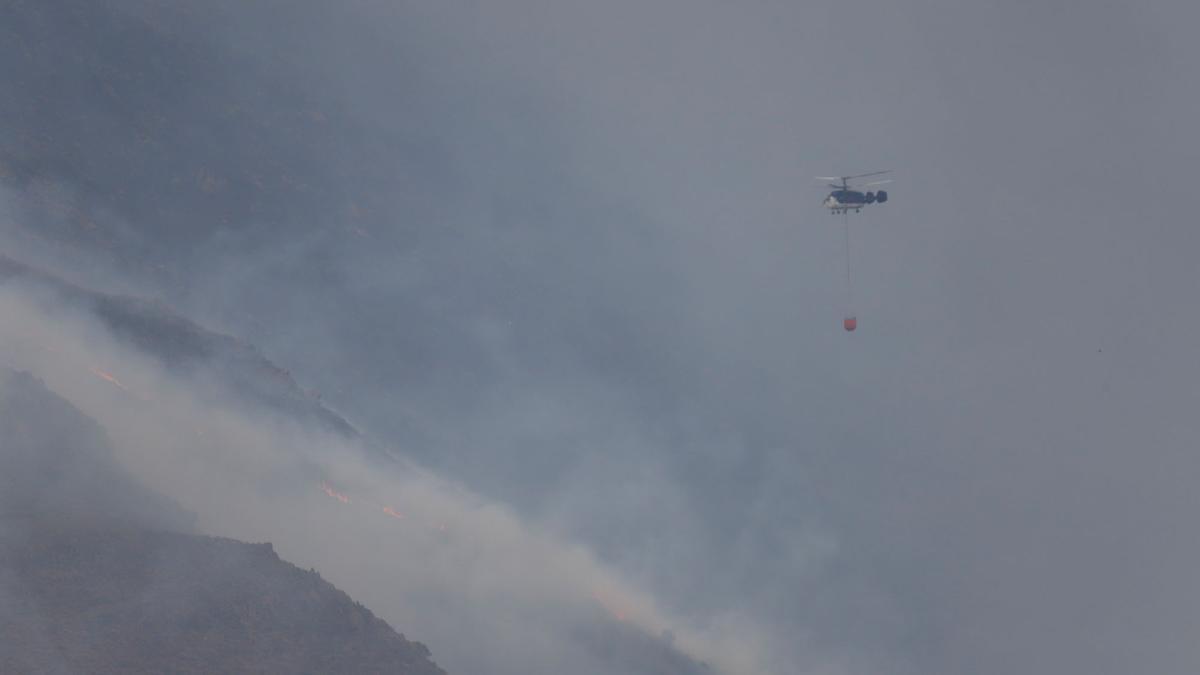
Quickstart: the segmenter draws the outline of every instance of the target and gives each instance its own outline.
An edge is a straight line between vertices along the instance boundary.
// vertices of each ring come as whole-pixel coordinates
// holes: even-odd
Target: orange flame
[[[96,367],[89,367],[89,371],[94,375],[116,386],[126,392],[130,392],[131,391],[114,376]]]
[[[349,497],[335,490],[329,486],[327,482],[323,481],[321,483],[321,488],[328,496],[337,500],[345,504],[349,504],[351,500]]]
[[[382,508],[382,512],[394,518],[405,520],[405,515],[396,511],[390,506],[385,506]]]

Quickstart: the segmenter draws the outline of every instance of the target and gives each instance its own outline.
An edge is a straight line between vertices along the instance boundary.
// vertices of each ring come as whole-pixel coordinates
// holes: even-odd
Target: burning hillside
[[[202,375],[236,396],[260,404],[296,419],[309,421],[346,437],[356,437],[359,433],[349,422],[323,404],[317,395],[301,388],[288,371],[271,362],[253,345],[233,337],[209,330],[178,314],[165,304],[136,297],[103,293],[81,287],[15,260],[0,253],[0,283],[19,282],[29,284],[54,294],[71,305],[90,312],[97,316],[114,335],[127,341],[175,372]],[[118,378],[107,370],[92,367],[94,375],[124,389]]]

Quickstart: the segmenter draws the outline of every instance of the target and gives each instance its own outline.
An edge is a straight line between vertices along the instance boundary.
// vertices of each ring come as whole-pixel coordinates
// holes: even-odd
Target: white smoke
[[[313,567],[410,637],[429,644],[438,663],[458,673],[608,673],[576,637],[584,623],[605,616],[655,636],[671,634],[675,648],[726,673],[766,674],[754,629],[737,617],[668,617],[649,594],[632,586],[579,545],[558,540],[534,524],[522,522],[510,511],[410,463],[370,456],[370,450],[270,413],[215,399],[209,386],[167,372],[157,363],[123,346],[86,314],[58,306],[47,295],[8,286],[0,289],[0,338],[6,346],[4,366],[30,371],[106,429],[122,465],[146,484],[194,512],[203,533],[273,543],[283,558],[302,567]]]

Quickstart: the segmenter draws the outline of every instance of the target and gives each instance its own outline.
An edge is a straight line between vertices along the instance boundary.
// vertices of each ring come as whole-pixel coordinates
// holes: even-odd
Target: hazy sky
[[[358,234],[332,216],[326,228],[282,222],[216,226],[173,250],[183,284],[147,289],[228,330],[251,338],[349,417],[431,469],[513,509],[514,517],[584,546],[634,584],[652,590],[664,613],[716,629],[728,622],[754,626],[764,673],[1194,673],[1200,665],[1195,491],[1198,382],[1195,252],[1200,246],[1190,201],[1200,94],[1192,83],[1200,58],[1191,33],[1200,11],[1183,2],[614,2],[360,2],[345,10],[259,3],[195,30],[257,68],[221,73],[203,87],[251,87],[260,79],[305,93],[343,126],[325,178],[374,195],[372,221]],[[840,222],[820,210],[821,187],[812,176],[895,169],[890,203],[851,216],[858,332],[841,331],[845,287]],[[205,122],[184,100],[169,113],[206,145]],[[388,175],[354,173],[356,152],[388,158]]]

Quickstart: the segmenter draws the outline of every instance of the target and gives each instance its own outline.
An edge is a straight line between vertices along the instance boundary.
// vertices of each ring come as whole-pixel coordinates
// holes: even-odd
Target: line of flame
[[[321,481],[321,489],[329,496],[345,504],[349,504],[351,501],[349,497],[335,490],[324,481]]]
[[[131,391],[114,376],[96,367],[93,366],[88,369],[94,375],[105,380],[114,385],[127,392]]]

